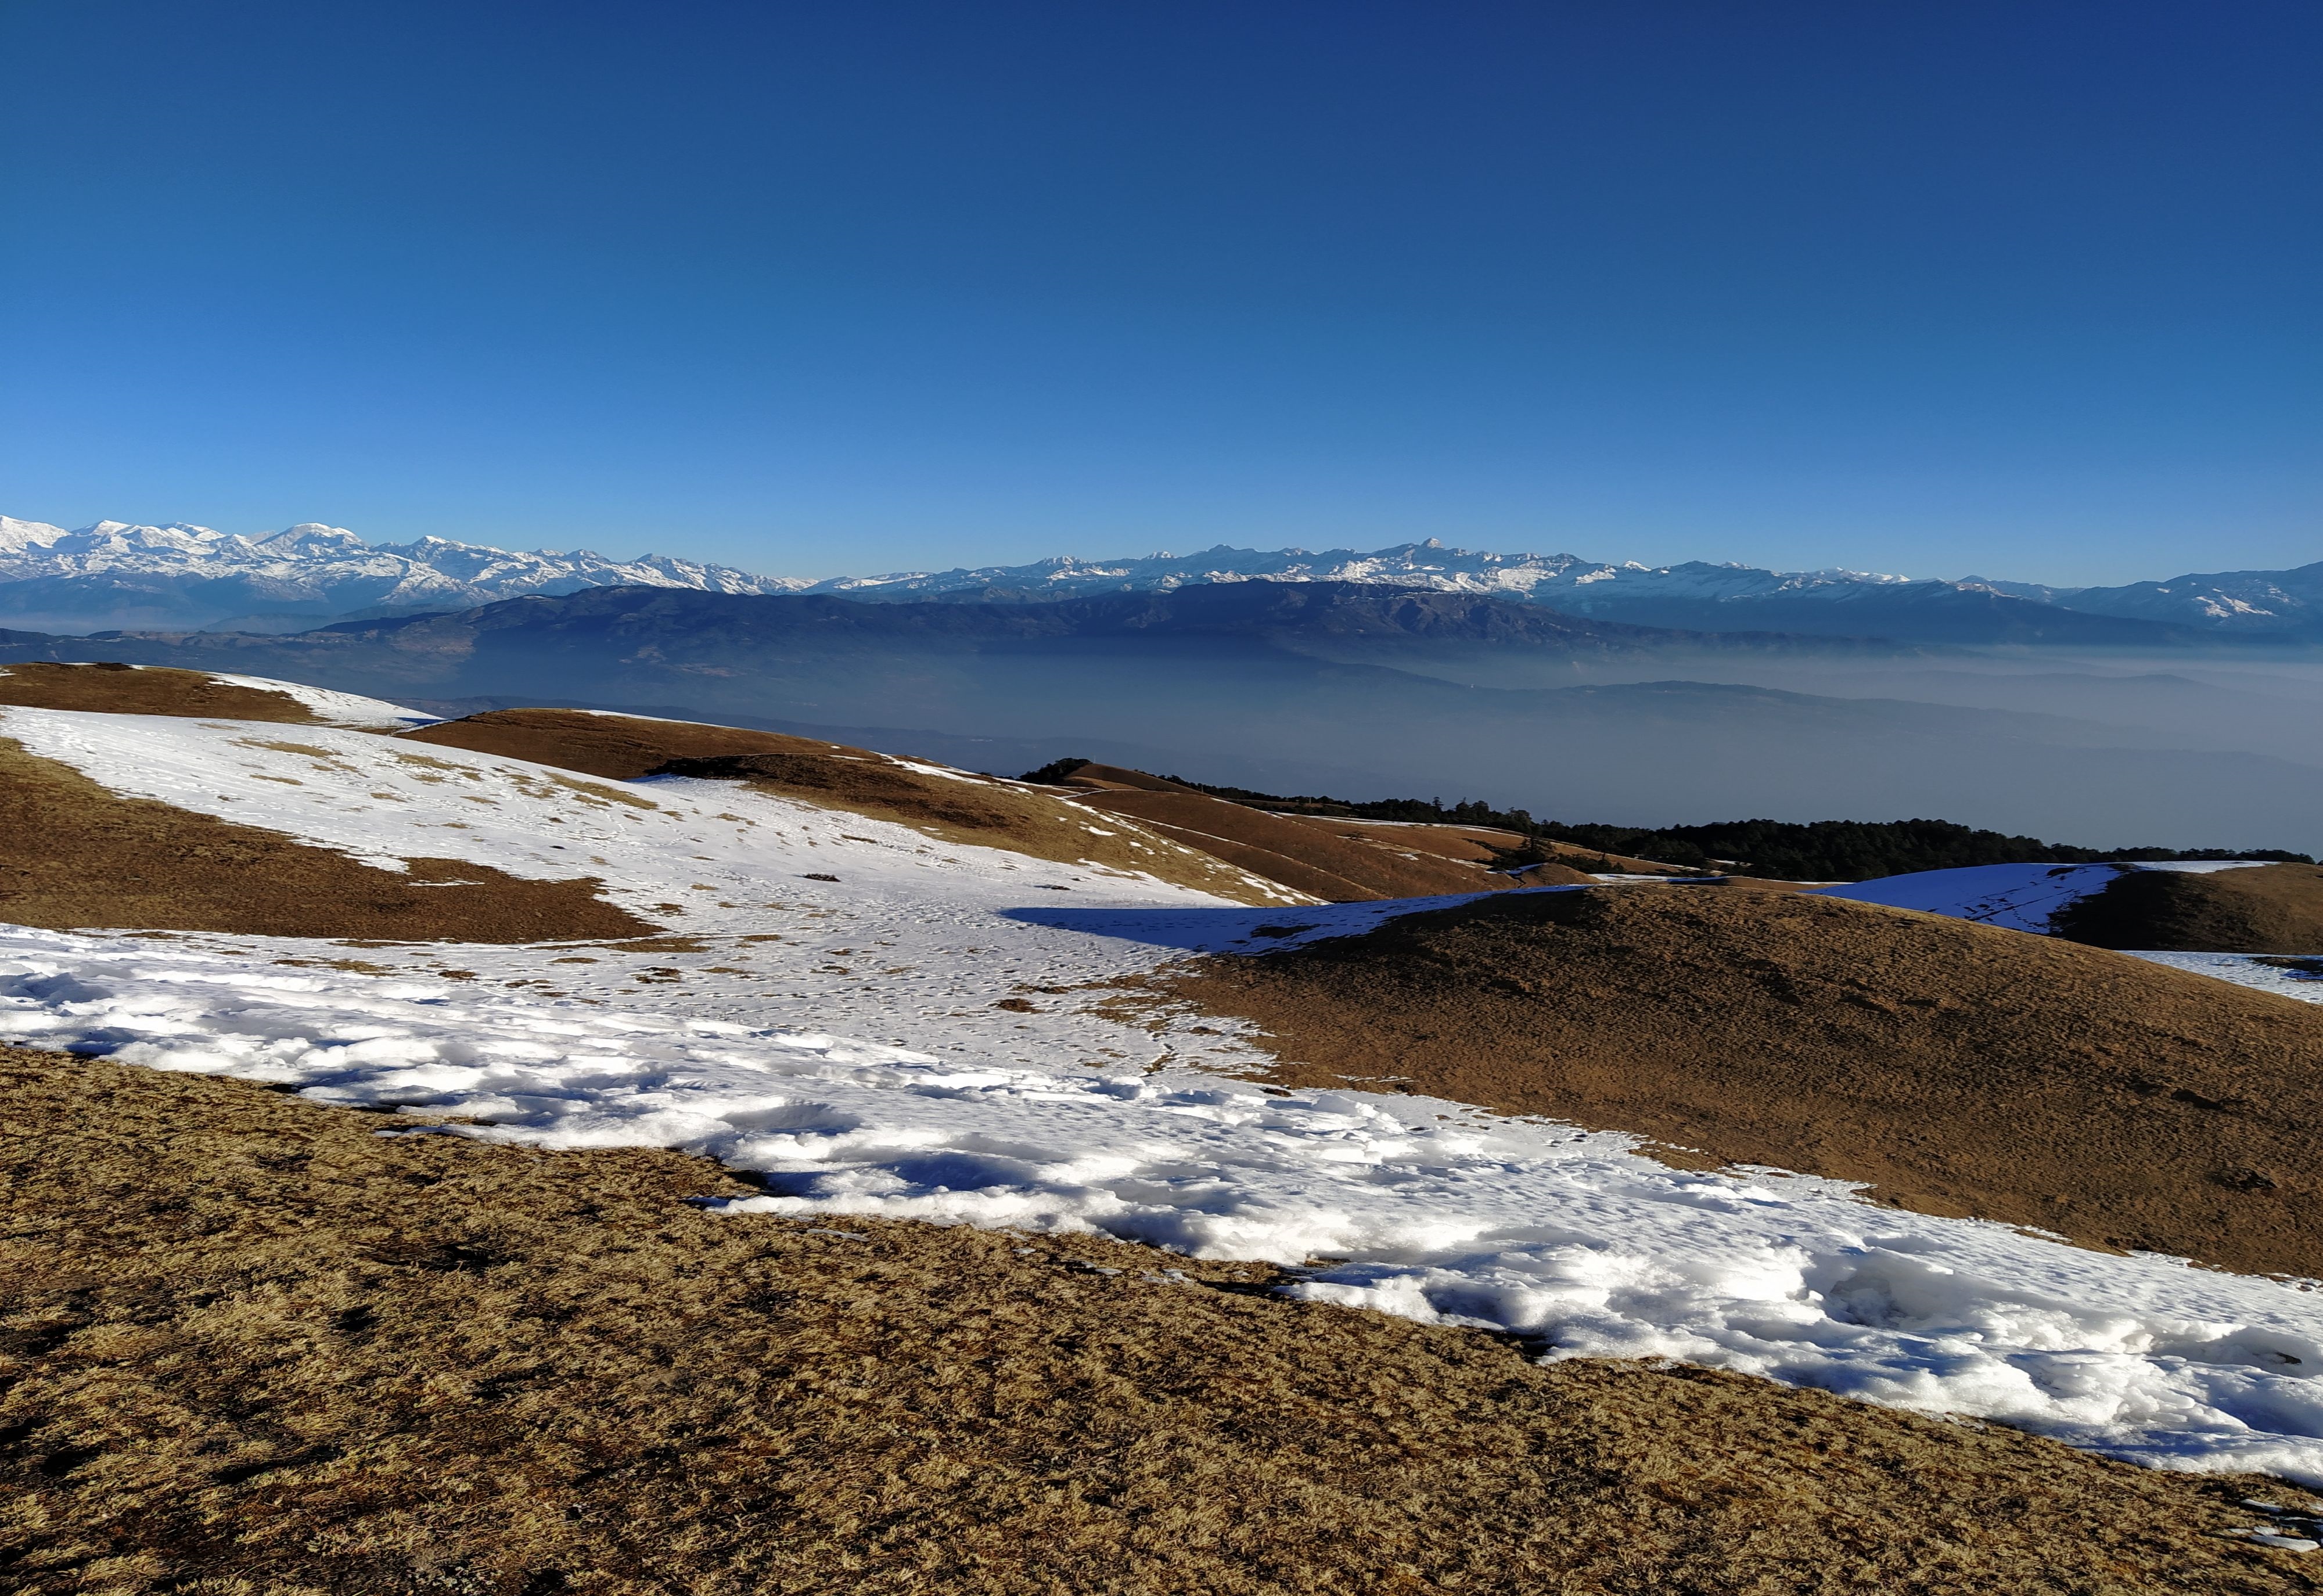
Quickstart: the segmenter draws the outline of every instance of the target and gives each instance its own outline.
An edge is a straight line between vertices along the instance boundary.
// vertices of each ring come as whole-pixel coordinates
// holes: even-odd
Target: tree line
[[[1480,801],[1464,800],[1447,805],[1440,798],[1354,801],[1319,795],[1281,795],[1172,776],[1165,780],[1223,799],[1260,809],[1347,818],[1490,827],[1541,842],[1557,842],[1688,868],[1786,880],[1852,881],[1914,872],[1992,864],[2218,860],[2242,858],[2313,864],[2306,854],[2271,848],[2171,848],[2159,847],[2096,849],[1928,819],[1880,822],[1845,821],[1789,822],[1763,819],[1656,828],[1538,820],[1524,809],[1500,809]],[[1026,781],[1059,783],[1088,761],[1067,758],[1026,774]],[[1513,867],[1547,858],[1545,849],[1518,846],[1503,851],[1504,863]]]

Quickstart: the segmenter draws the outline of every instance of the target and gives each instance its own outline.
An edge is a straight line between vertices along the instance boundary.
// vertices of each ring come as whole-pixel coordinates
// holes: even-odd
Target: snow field
[[[1630,1139],[1394,1094],[1275,1091],[1183,1068],[1084,1068],[1093,1016],[1046,1067],[1006,1067],[846,1037],[803,1004],[769,1001],[751,1021],[538,998],[464,981],[332,969],[336,944],[246,940],[242,958],[229,950],[18,930],[0,934],[0,1035],[19,1044],[104,1053],[122,1062],[291,1085],[321,1101],[482,1119],[448,1133],[556,1148],[647,1144],[701,1153],[764,1179],[769,1194],[727,1206],[803,1218],[858,1215],[1108,1234],[1205,1256],[1306,1266],[1300,1297],[1538,1336],[1547,1356],[1669,1357],[1897,1405],[2004,1420],[2111,1454],[2181,1469],[2258,1470],[2323,1485],[2323,1292],[2145,1257],[2110,1258],[1992,1225],[1895,1213],[1859,1202],[1846,1184],[1766,1171],[1725,1177],[1673,1170],[1632,1152]],[[261,952],[315,961],[262,964]]]
[[[117,790],[282,831],[393,866],[403,856],[457,857],[529,877],[601,876],[609,896],[682,934],[620,944],[363,946],[294,939],[74,935],[0,927],[0,1039],[142,1065],[290,1085],[322,1102],[474,1118],[482,1125],[409,1130],[553,1147],[660,1145],[710,1156],[762,1179],[767,1193],[728,1206],[810,1219],[857,1215],[1112,1234],[1211,1258],[1267,1260],[1301,1270],[1298,1296],[1534,1336],[1546,1354],[1678,1358],[1915,1408],[1997,1418],[2122,1457],[2186,1470],[2262,1470],[2323,1487],[2323,1289],[2195,1269],[2165,1257],[2099,1255],[1997,1225],[1874,1208],[1842,1183],[1763,1171],[1719,1176],[1675,1170],[1636,1154],[1631,1139],[1388,1092],[1281,1092],[1222,1074],[1262,1059],[1236,1024],[1125,1000],[1111,989],[1190,949],[1278,948],[1448,901],[1246,909],[1150,879],[934,842],[913,830],[705,781],[597,782],[518,762],[326,729],[9,711],[0,730]]]

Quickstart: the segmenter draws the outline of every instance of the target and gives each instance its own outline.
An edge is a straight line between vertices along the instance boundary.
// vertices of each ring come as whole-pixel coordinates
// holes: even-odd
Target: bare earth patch
[[[1169,986],[1204,1010],[1251,1018],[1270,1034],[1286,1085],[1399,1078],[1432,1096],[1645,1135],[1717,1161],[1761,1164],[1872,1183],[1880,1198],[1927,1214],[1982,1216],[2059,1233],[2088,1245],[2157,1250],[2244,1271],[2323,1275],[2323,1009],[2070,942],[1847,901],[1706,886],[1635,886],[1498,898],[1391,921],[1374,931],[1254,958],[1207,959]]]
[[[2236,1499],[2308,1500],[2272,1481],[2147,1472],[1997,1427],[1937,1422],[1725,1374],[1606,1362],[1537,1367],[1503,1339],[1266,1297],[1268,1270],[1199,1264],[1116,1243],[888,1223],[714,1216],[687,1200],[747,1190],[711,1165],[664,1151],[535,1152],[437,1134],[381,1138],[413,1120],[322,1108],[244,1084],[7,1050],[6,1220],[0,1243],[0,1563],[11,1591],[395,1593],[1064,1592],[1480,1591],[1725,1596],[1731,1592],[2296,1592],[2318,1588],[2300,1557],[2222,1537],[2254,1518]]]
[[[659,928],[596,897],[596,880],[536,881],[454,859],[414,858],[401,875],[262,829],[236,825],[154,801],[121,797],[62,764],[27,754],[13,738],[0,740],[0,921],[55,930],[110,928],[200,931],[262,935],[508,943],[649,935]]]

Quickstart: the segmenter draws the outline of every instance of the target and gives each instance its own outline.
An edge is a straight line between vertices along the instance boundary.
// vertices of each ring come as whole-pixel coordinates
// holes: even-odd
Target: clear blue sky
[[[800,575],[1240,544],[1366,546],[1428,536],[1474,546],[2093,582],[2323,560],[2323,12],[2312,0],[1961,4],[949,3],[938,5],[0,0],[8,107],[0,206],[0,512],[55,521],[189,519],[245,531],[319,518],[365,534],[685,554]]]

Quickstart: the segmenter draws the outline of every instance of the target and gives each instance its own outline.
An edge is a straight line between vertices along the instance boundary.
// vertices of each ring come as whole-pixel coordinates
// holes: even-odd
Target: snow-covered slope
[[[691,1149],[761,1175],[768,1190],[742,1207],[1101,1232],[1205,1254],[1300,1265],[1305,1297],[1537,1335],[1553,1356],[1670,1356],[1924,1408],[1994,1417],[2120,1455],[2185,1469],[2263,1469],[2323,1484],[2323,1295],[2153,1257],[2091,1253],[1997,1225],[1896,1213],[1821,1179],[1679,1171],[1638,1155],[1627,1139],[1400,1094],[1262,1090],[1227,1073],[1262,1059],[1246,1027],[1141,998],[1133,979],[1193,949],[1257,950],[1356,931],[1447,900],[1253,909],[1128,873],[938,843],[916,830],[720,781],[582,779],[528,762],[325,728],[9,709],[0,732],[112,788],[346,850],[390,868],[408,854],[469,859],[527,878],[599,877],[608,895],[676,933],[629,941],[489,947],[0,930],[0,1037],[151,1066],[279,1082],[330,1103],[420,1109],[483,1122],[452,1133],[549,1146],[641,1144]]]
[[[405,545],[372,546],[344,528],[306,522],[271,535],[245,537],[186,523],[156,527],[105,520],[73,532],[38,523],[0,519],[0,623],[25,629],[73,630],[96,627],[197,628],[234,619],[252,629],[317,625],[350,612],[461,609],[537,592],[561,593],[592,586],[636,584],[733,593],[788,592],[802,583],[656,555],[622,562],[587,551],[519,553],[430,537]]]
[[[2006,864],[1904,874],[1864,882],[1809,889],[1817,894],[1914,910],[2046,935],[2052,916],[2073,902],[2107,888],[2126,867],[2104,863],[2086,865]]]
[[[2233,634],[2323,634],[2323,561],[2290,570],[2190,573],[2164,581],[2053,592],[2049,601],[2083,612],[2197,626]]]
[[[26,521],[0,515],[0,555],[16,555],[50,546],[69,535],[63,528],[44,523]]]

